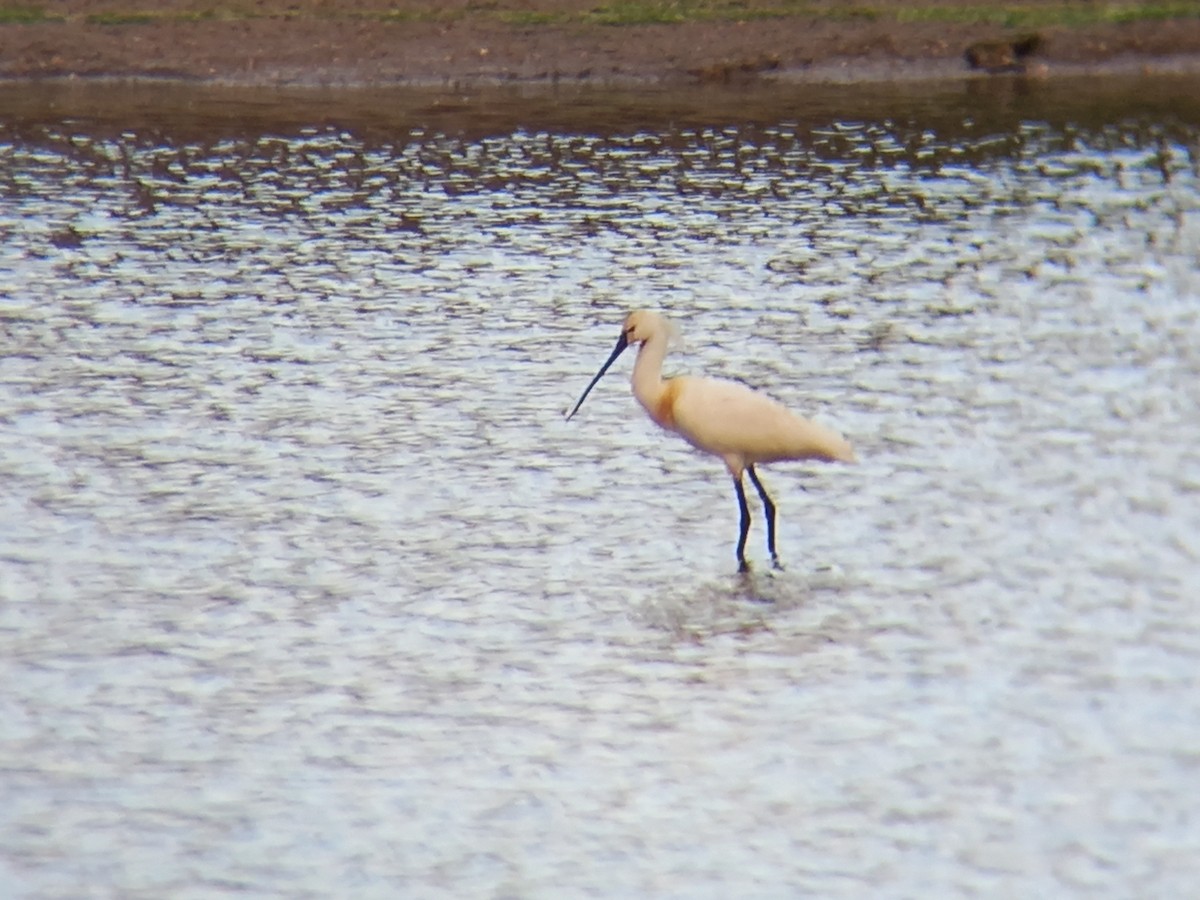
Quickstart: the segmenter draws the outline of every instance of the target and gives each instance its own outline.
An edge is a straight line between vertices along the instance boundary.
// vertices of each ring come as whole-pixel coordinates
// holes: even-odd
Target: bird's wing
[[[847,460],[854,457],[845,440],[831,429],[798,416],[773,399],[736,382],[703,378],[683,378],[678,380],[673,408],[674,429],[697,448],[724,457],[740,457],[747,464],[793,459],[814,459]]]

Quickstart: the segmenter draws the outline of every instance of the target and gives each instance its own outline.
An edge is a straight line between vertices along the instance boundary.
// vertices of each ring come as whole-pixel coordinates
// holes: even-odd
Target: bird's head
[[[642,344],[659,334],[671,337],[676,333],[673,328],[664,317],[657,313],[647,310],[637,310],[629,313],[623,321],[621,333],[610,356],[591,381],[570,413],[566,416],[568,420],[573,417],[595,385],[628,346],[635,344]]]
[[[664,329],[665,320],[659,314],[646,310],[636,310],[627,315],[622,325],[622,332],[627,344],[640,344],[650,339],[652,335]]]
[[[681,333],[674,321],[656,312],[648,310],[637,310],[628,314],[623,323],[622,329],[628,344],[642,344],[657,335],[664,335],[669,346],[674,346],[681,341]]]

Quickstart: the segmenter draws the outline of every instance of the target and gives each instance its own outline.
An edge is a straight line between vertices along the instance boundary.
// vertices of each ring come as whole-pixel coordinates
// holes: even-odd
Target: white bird
[[[857,461],[851,445],[834,430],[796,415],[780,403],[739,383],[724,380],[686,376],[663,379],[661,372],[671,330],[666,320],[655,312],[640,310],[627,314],[616,346],[566,418],[573,417],[597,382],[629,345],[640,344],[632,376],[633,394],[653,421],[666,430],[677,433],[696,448],[722,458],[733,480],[740,511],[740,529],[736,552],[740,572],[749,570],[744,551],[750,525],[750,514],[742,482],[743,472],[747,472],[763,503],[767,524],[767,545],[774,567],[780,568],[775,542],[776,508],[754,469],[756,464],[790,460]]]

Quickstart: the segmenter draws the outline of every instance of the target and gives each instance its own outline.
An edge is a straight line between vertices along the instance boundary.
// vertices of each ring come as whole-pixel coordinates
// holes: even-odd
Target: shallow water
[[[1200,575],[1200,116],[1195,82],[1031,83],[736,94],[261,95],[74,87],[2,91],[0,136],[0,391],[0,887],[19,897],[384,896],[1184,896],[1197,884],[1200,616],[1192,597]],[[761,473],[780,505],[783,573],[767,570],[757,509],[749,579],[733,574],[737,508],[722,465],[650,425],[627,391],[631,359],[617,364],[569,424],[561,418],[614,344],[623,311],[641,305],[669,311],[684,332],[667,368],[742,379],[850,436],[860,466],[774,465]]]

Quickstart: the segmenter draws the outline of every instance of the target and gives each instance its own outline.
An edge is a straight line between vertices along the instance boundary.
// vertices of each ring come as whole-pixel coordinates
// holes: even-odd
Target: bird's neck
[[[659,410],[665,389],[661,372],[667,349],[667,340],[665,335],[657,334],[642,344],[638,352],[633,372],[632,381],[633,393],[639,402],[653,418],[661,424]]]

